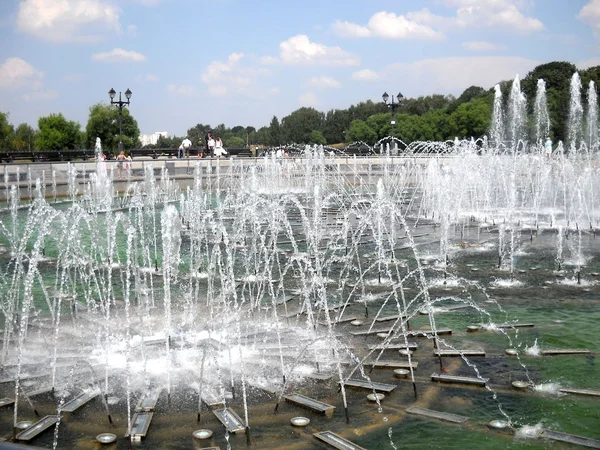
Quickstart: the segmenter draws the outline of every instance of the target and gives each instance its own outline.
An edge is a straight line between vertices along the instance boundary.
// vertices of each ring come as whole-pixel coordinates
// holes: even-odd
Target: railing
[[[79,150],[51,150],[29,151],[8,151],[0,152],[0,162],[4,162],[9,163],[17,161],[23,161],[40,162],[86,160],[95,158],[95,150],[87,149]],[[138,157],[148,157],[155,159],[162,157],[175,158],[178,156],[178,148],[158,148],[156,149],[146,148],[129,149],[129,153],[133,158]],[[241,157],[249,157],[253,156],[250,148],[238,148],[236,149],[226,149],[229,155]],[[197,157],[201,149],[205,157],[209,156],[204,148],[191,148],[184,152],[185,156]],[[109,159],[114,159],[116,155],[106,154]]]

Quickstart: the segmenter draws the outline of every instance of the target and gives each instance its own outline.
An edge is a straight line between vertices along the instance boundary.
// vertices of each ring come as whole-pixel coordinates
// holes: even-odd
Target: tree
[[[492,109],[488,99],[482,98],[460,105],[450,117],[450,122],[457,137],[473,137],[477,138],[482,136],[489,130],[491,123],[491,117]]]
[[[325,116],[325,122],[323,128],[323,134],[328,144],[341,143],[345,141],[344,133],[349,126],[350,122],[348,110],[343,110],[338,109],[334,110],[330,110]]]
[[[224,140],[224,144],[225,148],[245,148],[246,144],[246,140],[238,136],[233,136]]]
[[[7,113],[0,112],[0,149],[5,150],[12,150],[12,140],[14,131],[13,126],[9,121],[9,114]]]
[[[270,134],[270,127],[264,126],[263,126],[256,131],[254,138],[254,142],[255,144],[264,145],[269,145],[270,139],[271,139]]]
[[[306,107],[302,107],[282,119],[281,126],[281,130],[286,141],[289,143],[293,142],[298,143],[309,143],[311,134],[313,130],[322,131],[324,120],[324,114],[313,108]]]
[[[198,123],[198,124],[191,128],[187,130],[187,136],[195,145],[201,142],[205,146],[204,138],[212,129],[209,124],[202,124]]]
[[[35,149],[35,141],[36,133],[34,129],[29,125],[25,123],[21,123],[17,128],[14,133],[13,146],[14,149],[20,151],[26,150],[30,151]]]
[[[373,101],[367,99],[367,101],[358,103],[357,105],[351,105],[348,109],[348,121],[357,120],[355,119],[366,121],[371,115],[379,113],[383,113],[388,112],[388,107],[385,103],[381,102],[374,103]]]
[[[76,149],[81,147],[81,139],[80,124],[74,121],[69,121],[61,114],[51,114],[48,116],[40,117],[38,121],[38,127],[39,131],[35,138],[36,147],[40,150],[57,150]]]
[[[317,130],[313,130],[310,134],[309,143],[312,144],[318,144],[325,145],[327,142],[321,131]]]
[[[273,146],[277,146],[281,145],[281,130],[279,122],[277,116],[273,116],[269,126],[268,137],[267,144]]]
[[[115,152],[118,148],[119,136],[119,109],[101,102],[90,107],[90,111],[86,129],[86,142],[87,148],[94,148],[97,136],[99,137],[103,148],[105,152],[108,150]],[[138,144],[140,132],[137,122],[130,113],[129,109],[123,107],[122,116],[122,140],[124,148],[128,149],[132,148]]]
[[[375,114],[369,117],[366,122],[369,127],[375,132],[378,140],[384,137],[391,135],[391,126],[392,114],[388,112],[389,113],[381,113]]]
[[[528,110],[531,114],[533,110],[533,105],[537,89],[537,83],[540,78],[545,80],[547,100],[551,125],[551,133],[555,140],[564,140],[566,137],[566,125],[568,116],[570,97],[570,85],[571,79],[577,68],[573,64],[566,62],[552,62],[537,66],[522,80],[521,87],[528,100]]]
[[[362,120],[353,120],[350,125],[347,135],[351,141],[361,141],[373,146],[377,139],[377,133],[371,128]]]

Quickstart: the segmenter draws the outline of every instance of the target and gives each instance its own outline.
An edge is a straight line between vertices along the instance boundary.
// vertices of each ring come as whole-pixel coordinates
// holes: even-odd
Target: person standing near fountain
[[[216,139],[214,150],[214,155],[219,158],[222,156],[227,154],[227,151],[224,149],[222,141],[220,137]]]
[[[122,171],[124,162],[126,159],[126,157],[124,151],[122,150],[115,160],[117,160],[117,164],[118,178],[121,179],[122,177]]]
[[[547,157],[550,158],[551,158],[552,154],[552,141],[549,136],[547,139],[545,143],[545,152]]]
[[[212,135],[213,134],[209,132],[206,138],[206,142],[210,156],[210,157],[214,157],[215,143],[215,141]]]
[[[182,142],[181,146],[182,145],[184,152],[183,156],[185,156],[189,157],[189,149],[191,148],[192,144],[191,140],[190,139],[186,137]]]

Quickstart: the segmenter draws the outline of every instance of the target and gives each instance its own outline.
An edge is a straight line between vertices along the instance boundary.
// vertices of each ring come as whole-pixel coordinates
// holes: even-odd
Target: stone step
[[[126,438],[131,436],[132,440],[137,441],[146,436],[152,420],[154,412],[136,412],[132,418],[131,432],[128,431],[125,436]]]
[[[100,394],[99,390],[93,389],[95,390],[90,390],[82,393],[68,402],[62,407],[62,411],[67,412],[73,412]]]
[[[398,386],[390,384],[377,382],[371,382],[364,380],[353,379],[349,379],[344,382],[345,387],[352,387],[370,390],[372,391],[391,392]],[[338,384],[342,384],[339,381]]]
[[[287,401],[301,406],[326,415],[332,415],[336,407],[315,399],[310,398],[306,396],[299,394],[289,394],[282,397]]]
[[[552,430],[544,429],[538,435],[539,437],[572,444],[586,447],[591,448],[600,449],[600,440],[579,436]]]
[[[221,409],[212,410],[214,414],[217,418],[225,427],[229,433],[236,433],[245,431],[245,426],[241,418],[230,408],[223,408]]]
[[[41,433],[54,425],[58,422],[59,418],[57,415],[49,415],[44,417],[26,429],[17,434],[15,438],[17,440],[24,441],[28,441],[32,439]]]
[[[359,446],[348,440],[336,434],[331,431],[324,431],[322,432],[314,433],[313,436],[323,442],[336,449],[341,450],[366,450],[366,448]]]
[[[432,410],[415,406],[411,406],[405,410],[408,413],[441,420],[461,424],[465,422],[469,419],[468,417],[455,414]]]
[[[472,385],[485,386],[489,380],[488,378],[480,379],[482,378],[463,376],[459,376],[444,374],[432,374],[431,377],[432,381],[461,384],[468,384]]]

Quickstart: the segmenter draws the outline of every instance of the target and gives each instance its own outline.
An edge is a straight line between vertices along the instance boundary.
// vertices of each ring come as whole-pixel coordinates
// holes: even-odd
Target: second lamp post
[[[115,104],[119,109],[119,137],[118,150],[119,154],[123,149],[122,136],[122,111],[124,106],[130,104],[130,100],[132,93],[128,88],[125,92],[125,95],[127,99],[126,101],[122,101],[121,96],[121,92],[119,92],[119,100],[115,101],[114,99],[116,92],[112,87],[108,94],[111,100],[111,104]]]
[[[392,112],[392,118],[391,122],[392,128],[392,137],[394,137],[395,120],[395,116],[394,112],[397,107],[399,106],[401,101],[404,97],[400,91],[396,97],[396,102],[394,102],[394,96],[392,95],[390,104],[388,104],[389,96],[386,91],[382,96],[384,103],[390,107]]]

